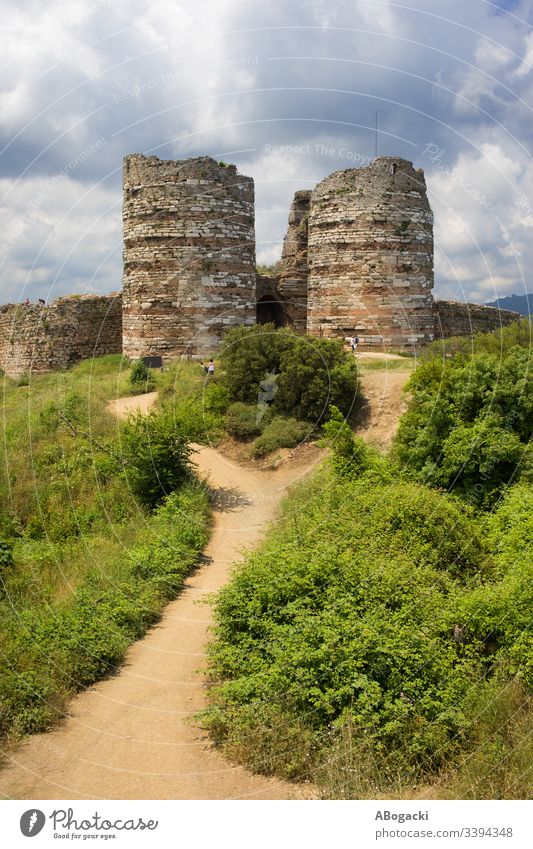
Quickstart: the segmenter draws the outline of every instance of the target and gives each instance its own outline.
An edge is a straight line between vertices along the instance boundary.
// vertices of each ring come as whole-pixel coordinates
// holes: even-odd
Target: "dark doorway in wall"
[[[257,323],[259,324],[274,323],[276,327],[281,327],[285,325],[285,317],[283,305],[278,301],[269,296],[264,296],[257,301]]]

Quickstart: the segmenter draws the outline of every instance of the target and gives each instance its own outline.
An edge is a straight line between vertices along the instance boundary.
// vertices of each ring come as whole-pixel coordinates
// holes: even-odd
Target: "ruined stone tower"
[[[335,172],[321,182],[312,193],[309,219],[307,331],[312,335],[337,336],[357,335],[365,344],[403,347],[426,342],[433,338],[433,219],[427,196],[423,172],[404,159],[379,157],[366,167]]]
[[[175,161],[135,155],[125,157],[123,214],[124,230],[123,332],[124,354],[132,359],[159,354],[166,360],[183,354],[212,355],[227,328],[234,324],[255,324],[255,239],[254,186],[252,178],[239,175],[235,166],[220,164],[208,157]]]
[[[291,206],[288,222],[288,230],[284,240],[280,268],[278,291],[280,296],[283,300],[288,324],[298,333],[305,333],[307,322],[308,249],[308,225],[311,191],[303,190],[296,192]]]

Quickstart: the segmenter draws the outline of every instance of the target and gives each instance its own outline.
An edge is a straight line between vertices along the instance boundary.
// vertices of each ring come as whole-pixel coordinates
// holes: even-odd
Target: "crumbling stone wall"
[[[307,324],[308,246],[308,225],[311,195],[311,191],[304,190],[296,192],[290,209],[287,233],[284,240],[280,268],[278,290],[279,295],[284,302],[287,322],[297,333],[305,333]]]
[[[482,305],[442,300],[435,300],[434,305],[435,327],[435,338],[448,338],[454,336],[470,336],[475,333],[492,331],[523,318],[520,313]]]
[[[119,293],[106,296],[71,296],[59,298],[48,306],[13,304],[0,307],[0,367],[9,377],[18,377],[25,373],[44,373],[54,370],[66,369],[81,360],[122,351],[122,300]]]
[[[401,158],[379,157],[366,167],[335,172],[318,184],[312,193],[309,219],[308,262],[309,268],[307,330],[311,335],[340,336],[358,335],[363,345],[404,347],[429,342],[433,337],[433,218],[427,196],[423,171]]]
[[[166,359],[186,354],[211,355],[226,331],[235,324],[255,324],[255,235],[254,186],[252,178],[239,175],[234,165],[225,166],[208,157],[176,161],[163,161],[154,156],[130,155],[124,160],[124,266],[123,291],[124,353],[131,358],[160,354]]]

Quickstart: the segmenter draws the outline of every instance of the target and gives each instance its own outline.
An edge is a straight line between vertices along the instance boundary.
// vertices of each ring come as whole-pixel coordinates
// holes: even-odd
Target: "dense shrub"
[[[279,416],[275,416],[265,427],[262,434],[254,440],[251,449],[251,456],[257,458],[283,447],[289,448],[295,446],[310,436],[311,429],[308,423],[300,422],[294,418],[286,418]]]
[[[363,475],[356,483],[345,478],[338,483],[321,473],[289,499],[280,529],[236,571],[229,586],[222,591],[216,608],[217,638],[211,649],[212,671],[219,683],[213,691],[213,706],[206,719],[216,740],[225,744],[231,754],[258,767],[293,777],[313,777],[313,762],[322,758],[331,729],[348,721],[375,751],[384,753],[395,768],[435,770],[460,746],[464,729],[463,701],[482,671],[481,656],[464,652],[453,637],[459,598],[466,588],[480,584],[487,554],[468,510],[450,498],[412,484],[380,485]],[[258,754],[254,739],[267,748]],[[293,739],[289,753],[283,740]],[[287,729],[280,740],[279,728]]]
[[[129,381],[131,394],[134,395],[147,393],[155,390],[156,384],[152,373],[142,360],[136,360],[133,364],[131,369]]]
[[[533,382],[529,349],[514,346],[500,358],[493,354],[477,354],[469,358],[459,354],[449,360],[442,361],[435,357],[421,364],[410,379],[406,389],[411,393],[408,410],[401,419],[395,445],[395,453],[399,461],[416,474],[419,480],[455,491],[471,502],[484,507],[491,507],[499,497],[505,485],[511,483],[528,456],[526,447],[531,437],[533,417]]]
[[[293,337],[292,344],[283,350],[280,357],[280,375],[278,379],[278,391],[273,403],[274,409],[284,414],[311,421],[317,424],[328,418],[330,405],[334,405],[346,416],[350,416],[354,411],[359,397],[359,385],[355,360],[345,353],[342,340],[316,339]]]
[[[190,474],[190,458],[191,450],[187,441],[190,437],[186,423],[178,421],[170,410],[154,411],[145,416],[140,414],[131,417],[121,430],[121,446],[122,458],[128,483],[137,499],[148,507],[153,507],[167,495],[177,490],[186,481]]]
[[[344,352],[342,340],[313,339],[296,336],[284,329],[276,330],[274,326],[266,324],[250,328],[242,327],[233,328],[226,336],[221,351],[221,362],[224,372],[224,381],[232,400],[255,404],[260,398],[261,384],[268,375],[277,374],[276,386],[271,405],[273,412],[317,423],[327,419],[330,405],[334,404],[346,415],[351,415],[358,401],[359,385],[355,360]]]
[[[4,578],[8,573],[14,563],[13,554],[13,545],[0,538],[0,591],[1,591]]]
[[[374,467],[383,465],[377,451],[372,449],[363,439],[356,437],[352,429],[339,409],[333,405],[330,409],[330,417],[323,427],[326,446],[330,448],[332,466],[338,476],[346,476],[352,478]]]
[[[527,349],[531,349],[533,345],[533,326],[529,317],[500,328],[492,332],[478,332],[470,336],[452,337],[434,342],[420,350],[419,357],[423,360],[448,357],[458,354],[469,356],[475,353],[488,353],[502,356],[513,347],[517,346]]]
[[[229,433],[239,439],[245,439],[256,435],[261,432],[261,423],[258,419],[258,409],[257,405],[244,404],[243,402],[235,402],[228,407],[226,414],[226,428]]]
[[[500,579],[480,587],[466,594],[461,600],[459,617],[466,638],[495,661],[505,661],[513,675],[517,676],[525,685],[529,692],[533,693],[533,633],[532,629],[533,587],[533,487],[524,485],[517,485],[511,488],[494,514],[485,524]]]
[[[224,374],[224,378],[231,400],[249,403],[256,403],[258,399],[259,385],[267,373],[279,373],[281,356],[284,349],[292,343],[293,337],[288,330],[277,330],[272,323],[250,327],[240,326],[230,329],[225,336],[220,352],[220,361]]]

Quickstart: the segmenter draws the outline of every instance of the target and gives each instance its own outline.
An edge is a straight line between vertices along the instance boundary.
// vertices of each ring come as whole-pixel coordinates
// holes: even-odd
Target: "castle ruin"
[[[293,199],[278,274],[256,274],[254,180],[237,173],[236,167],[205,157],[175,161],[134,154],[124,159],[124,266],[122,295],[63,297],[48,306],[7,305],[0,308],[0,366],[9,376],[67,368],[80,359],[121,352],[132,359],[157,356],[167,361],[183,356],[213,356],[228,327],[273,321],[277,326],[289,326],[298,334],[341,338],[358,335],[361,348],[416,350],[433,339],[490,330],[520,319],[520,314],[491,307],[433,299],[433,221],[422,170],[399,157],[379,157],[366,167],[334,172],[310,191],[297,191]]]
[[[162,161],[154,156],[131,155],[125,158],[123,214],[124,231],[123,320],[123,353],[133,359],[153,355],[171,359],[186,354],[208,354],[214,351],[227,328],[239,324],[254,324],[256,319],[255,293],[256,285],[254,184],[252,178],[239,175],[235,166],[216,162],[208,157],[180,161]]]

